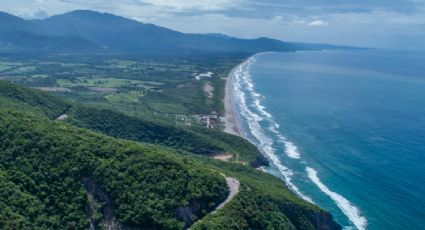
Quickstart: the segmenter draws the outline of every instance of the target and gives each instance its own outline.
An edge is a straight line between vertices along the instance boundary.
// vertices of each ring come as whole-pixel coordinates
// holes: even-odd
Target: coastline
[[[294,144],[286,139],[278,130],[280,126],[265,109],[261,103],[260,94],[256,93],[252,83],[244,78],[250,78],[249,69],[251,65],[250,59],[261,53],[259,53],[252,56],[232,69],[226,78],[224,102],[225,114],[224,120],[225,126],[224,132],[242,137],[255,145],[267,160],[273,170],[262,170],[265,172],[275,176],[282,180],[286,187],[301,199],[318,207],[322,207],[317,204],[308,196],[303,193],[295,184],[291,182],[292,176],[292,171],[284,165],[278,154],[272,145],[275,137],[284,144],[284,153],[290,158],[300,160],[300,154]],[[308,177],[311,181],[316,186],[335,203],[337,207],[348,220],[352,224],[347,224],[347,228],[354,226],[359,229],[365,229],[367,225],[367,219],[361,215],[360,210],[345,197],[333,191],[320,180],[318,173],[314,168],[306,166],[305,169]],[[263,118],[271,125],[269,130],[263,129],[261,124],[254,118],[257,116]],[[245,123],[247,118],[247,126],[246,133],[241,133],[241,119]],[[239,93],[244,94],[249,99],[240,101],[238,97]],[[256,144],[247,139],[247,134],[255,140]],[[238,113],[238,108],[242,110],[241,113],[246,114],[246,118]],[[247,104],[252,102],[252,110]],[[275,169],[279,176],[272,173]],[[243,103],[237,105],[236,102]],[[256,168],[261,170],[263,168]]]
[[[225,127],[224,132],[241,137],[247,139],[243,134],[241,130],[240,124],[238,120],[237,114],[237,110],[233,93],[233,75],[237,68],[238,68],[248,60],[251,58],[261,54],[272,53],[274,52],[260,52],[252,55],[245,59],[231,70],[226,79],[225,88],[225,94],[223,102],[224,102],[225,114],[224,119]]]
[[[238,136],[243,137],[237,119],[236,111],[236,107],[233,96],[233,90],[232,83],[233,79],[232,79],[235,69],[239,67],[239,65],[232,69],[232,70],[228,75],[226,79],[225,88],[224,106],[225,110],[225,114],[224,119],[225,127],[224,132],[234,135]]]

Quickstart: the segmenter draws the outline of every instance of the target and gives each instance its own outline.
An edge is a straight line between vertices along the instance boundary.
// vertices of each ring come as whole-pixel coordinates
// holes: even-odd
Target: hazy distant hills
[[[104,48],[103,48],[95,42],[78,35],[69,35],[61,36],[59,33],[55,35],[47,33],[48,30],[42,25],[41,21],[28,21],[6,13],[0,12],[0,51],[7,52],[69,52],[73,53],[88,52],[104,52]]]
[[[249,54],[268,51],[290,51],[310,49],[337,48],[343,48],[335,46],[315,44],[289,43],[267,38],[249,39],[238,39],[219,34],[186,34],[151,24],[147,24],[111,14],[92,11],[80,10],[54,16],[43,20],[25,20],[9,14],[0,12],[0,52],[58,52],[81,53],[123,53],[159,56],[180,56],[185,55],[226,53]]]
[[[9,13],[0,12],[0,26],[1,30],[16,31],[28,31],[35,32],[34,27],[34,25],[30,22],[15,16],[8,14]]]

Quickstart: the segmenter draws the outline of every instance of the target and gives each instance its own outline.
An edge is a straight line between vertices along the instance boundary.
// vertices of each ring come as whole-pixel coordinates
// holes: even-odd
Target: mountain
[[[31,22],[18,17],[7,13],[3,12],[0,11],[0,28],[1,30],[10,31],[19,31],[36,32],[37,30],[37,25]]]
[[[143,23],[111,14],[85,10],[79,10],[39,20],[26,20],[4,13],[0,15],[3,20],[0,24],[0,31],[4,31],[0,39],[0,50],[13,50],[13,48],[20,50],[55,52],[81,52],[85,50],[88,53],[122,53],[155,56],[186,56],[204,54],[250,54],[268,51],[288,51],[329,48],[342,48],[337,46],[294,43],[289,43],[267,38],[249,39],[241,39],[215,34],[187,34],[150,24]],[[65,40],[67,42],[59,42]]]
[[[140,53],[147,53],[151,54],[160,53],[170,53],[181,52],[177,40],[184,38],[184,34],[160,27],[150,24],[146,24],[110,14],[91,11],[75,11],[68,13],[51,17],[44,20],[33,21],[43,28],[43,33],[53,36],[77,36],[86,38],[97,43],[106,48],[109,52]]]
[[[86,39],[80,37],[72,36],[50,36],[38,35],[23,31],[0,31],[0,51],[35,52],[62,52],[66,53],[68,52],[75,53],[98,52],[103,52],[104,49],[96,44]]]
[[[0,51],[29,52],[70,52],[74,53],[91,52],[102,52],[104,49],[98,45],[80,36],[50,36],[43,32],[44,30],[41,26],[34,22],[25,20],[15,16],[6,13],[0,12]]]
[[[192,34],[186,34],[149,24],[142,23],[132,20],[106,13],[102,14],[92,11],[75,11],[65,14],[51,17],[45,20],[36,21],[38,25],[44,28],[47,33],[53,36],[80,36],[91,40],[113,51],[135,52],[160,54],[161,53],[186,53],[209,52],[252,53],[264,51],[287,51],[296,50],[296,45],[271,39],[263,38],[252,40],[239,39],[228,37],[222,37],[214,35]]]

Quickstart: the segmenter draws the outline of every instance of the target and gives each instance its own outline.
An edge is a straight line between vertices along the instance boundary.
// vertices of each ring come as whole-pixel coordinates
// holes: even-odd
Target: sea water
[[[266,53],[255,55],[236,68],[232,76],[233,92],[243,134],[265,154],[271,163],[268,171],[281,178],[298,196],[331,212],[337,221],[347,229],[425,229],[425,54],[417,52],[370,50],[346,50],[344,51],[307,51],[291,53]]]

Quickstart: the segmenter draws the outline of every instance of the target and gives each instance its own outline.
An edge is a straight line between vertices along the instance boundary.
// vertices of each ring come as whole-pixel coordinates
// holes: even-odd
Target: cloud
[[[280,16],[276,16],[272,17],[272,21],[275,22],[282,22],[284,19],[284,17],[279,15]]]
[[[326,22],[322,20],[316,20],[311,22],[310,21],[309,26],[319,27],[323,27],[328,26],[328,22]]]
[[[31,18],[42,19],[47,18],[48,16],[47,12],[43,9],[39,9],[34,12],[32,14]]]
[[[165,7],[172,10],[182,11],[193,10],[211,11],[220,10],[224,10],[232,8],[237,6],[242,3],[242,0],[201,0],[203,1],[195,0],[138,0],[138,2],[150,4],[153,6]]]

